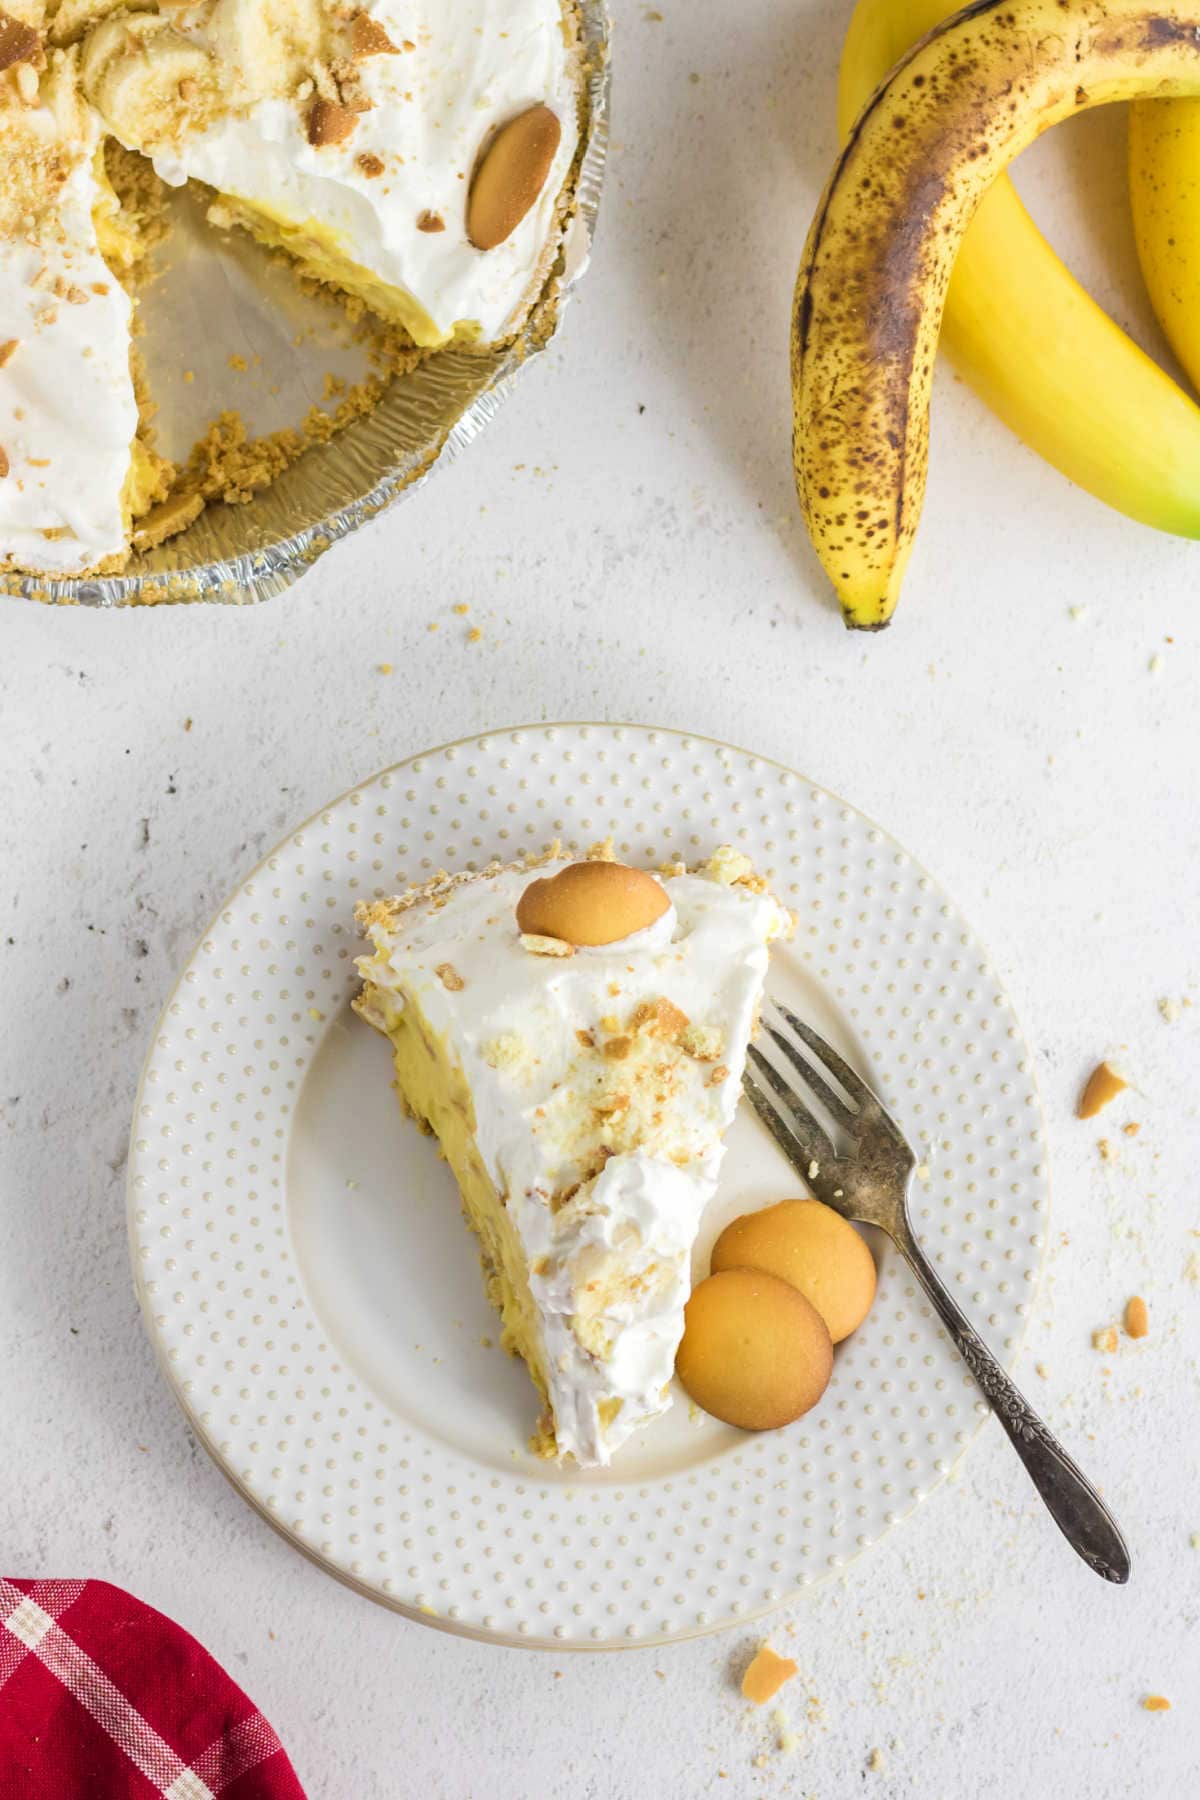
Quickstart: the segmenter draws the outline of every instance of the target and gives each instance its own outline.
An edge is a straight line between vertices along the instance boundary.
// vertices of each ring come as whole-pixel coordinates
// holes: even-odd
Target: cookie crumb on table
[[[1149,1326],[1147,1305],[1143,1297],[1135,1295],[1127,1301],[1124,1313],[1124,1328],[1128,1336],[1135,1339],[1143,1338],[1148,1334]]]
[[[1111,1066],[1107,1061],[1101,1061],[1092,1071],[1085,1084],[1077,1105],[1077,1118],[1088,1119],[1095,1116],[1129,1085]]]
[[[741,1682],[741,1693],[755,1705],[763,1705],[775,1695],[783,1685],[798,1672],[798,1665],[791,1659],[781,1657],[765,1642],[760,1647],[746,1670]]]

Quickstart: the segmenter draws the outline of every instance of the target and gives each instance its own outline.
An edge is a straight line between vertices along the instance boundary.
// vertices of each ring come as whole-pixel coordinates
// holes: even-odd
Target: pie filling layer
[[[299,221],[273,215],[264,204],[254,205],[231,194],[222,195],[209,214],[215,221],[224,220],[245,230],[266,248],[282,250],[291,256],[301,274],[361,300],[374,315],[405,330],[414,344],[424,348],[438,348],[452,338],[472,342],[479,334],[476,322],[457,322],[447,335],[408,291],[388,283],[355,259],[334,233],[312,217]]]
[[[549,1394],[536,1308],[520,1238],[482,1158],[475,1137],[474,1107],[470,1088],[444,1037],[439,1037],[414,1000],[400,1007],[393,995],[368,983],[361,1000],[361,1009],[372,1018],[387,1018],[398,1094],[402,1108],[421,1128],[435,1135],[457,1182],[466,1219],[478,1238],[486,1294],[502,1320],[501,1345],[507,1352],[523,1359],[544,1401]],[[551,1455],[555,1449],[552,1432],[543,1426],[537,1448]]]

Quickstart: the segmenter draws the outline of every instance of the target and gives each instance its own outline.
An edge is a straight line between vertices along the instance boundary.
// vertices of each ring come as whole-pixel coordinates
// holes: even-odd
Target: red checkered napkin
[[[208,1653],[180,1627],[127,1593],[104,1582],[8,1580],[0,1577],[0,1800],[215,1800],[304,1800],[303,1791],[272,1727]]]

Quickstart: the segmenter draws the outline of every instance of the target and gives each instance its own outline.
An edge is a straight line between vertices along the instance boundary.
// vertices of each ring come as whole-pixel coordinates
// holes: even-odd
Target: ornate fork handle
[[[1052,1517],[1074,1549],[1096,1572],[1111,1582],[1122,1584],[1129,1579],[1131,1560],[1119,1528],[1093,1487],[1025,1400],[959,1309],[914,1238],[906,1223],[894,1239],[930,1300],[972,1374],[1014,1446]]]

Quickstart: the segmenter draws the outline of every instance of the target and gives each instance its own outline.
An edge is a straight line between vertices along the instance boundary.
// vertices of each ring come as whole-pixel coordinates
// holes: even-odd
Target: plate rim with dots
[[[606,1480],[607,1510],[562,1524],[588,1486],[538,1485],[537,1473],[498,1471],[392,1420],[324,1335],[291,1244],[286,1191],[287,1150],[273,1152],[276,1224],[265,1230],[262,1167],[242,1162],[245,1116],[218,1094],[211,1127],[198,1135],[194,1093],[230,1083],[201,1042],[220,1025],[220,1049],[249,1085],[286,1040],[269,996],[278,975],[270,933],[240,946],[233,974],[212,962],[261,911],[260,887],[271,876],[271,903],[297,900],[315,851],[341,972],[292,965],[309,983],[311,1024],[320,1026],[361,945],[350,916],[354,899],[394,891],[397,871],[377,856],[365,885],[360,844],[364,809],[406,778],[407,829],[429,847],[408,878],[539,848],[559,834],[569,846],[631,831],[665,852],[730,839],[746,849],[786,903],[805,898],[792,955],[853,973],[881,1019],[904,1021],[904,1042],[925,1049],[910,1091],[952,1070],[967,1091],[943,1101],[939,1122],[971,1136],[998,1096],[1024,1109],[1023,1151],[1010,1148],[1008,1210],[973,1276],[1003,1334],[978,1317],[1006,1368],[1018,1359],[1044,1265],[1049,1209],[1048,1147],[1033,1058],[985,952],[940,884],[874,820],[785,764],[699,733],[631,724],[562,722],[507,727],[425,749],[358,783],[286,835],[219,906],[162,1007],[137,1088],[127,1174],[127,1215],[134,1284],[157,1361],[199,1440],[246,1502],[307,1557],[356,1591],[421,1623],[488,1642],[556,1650],[652,1647],[750,1623],[789,1603],[875,1545],[947,1478],[989,1415],[956,1354],[915,1288],[911,1306],[929,1340],[916,1374],[843,1384],[858,1420],[820,1442],[819,1408],[787,1433],[769,1434],[669,1479]],[[347,1427],[378,1439],[375,1476],[400,1495],[418,1450],[442,1495],[484,1478],[498,1511],[519,1498],[519,1526],[489,1548],[487,1571],[421,1548],[401,1502],[381,1504],[385,1549],[363,1556]],[[267,1290],[288,1287],[288,1319],[309,1359],[286,1398],[269,1373]],[[976,1226],[975,1181],[922,1164],[925,1186],[942,1197],[939,1235]],[[468,847],[451,844],[438,800],[452,767],[489,822]],[[223,974],[226,1003],[263,1029],[245,1047],[213,1016],[200,973],[207,966]],[[830,918],[820,869],[803,897],[804,872],[835,842],[841,851]],[[285,1144],[296,1110],[266,1097],[253,1116]],[[702,1534],[679,1549],[646,1520],[679,1514]],[[306,1028],[294,1060],[301,1090],[324,1034]],[[579,767],[587,819],[557,775]],[[771,1482],[747,1480],[747,1463],[770,1455]],[[943,973],[935,1005],[914,964]],[[960,1398],[965,1422],[940,1431],[936,1418],[959,1416],[947,1390]],[[531,1546],[545,1547],[551,1519],[558,1555],[529,1557]],[[222,1208],[214,1202],[221,1156],[228,1158]],[[908,907],[900,948],[891,929],[903,899]],[[764,1501],[776,1511],[766,1534],[753,1513]],[[867,1075],[898,1104],[869,1053]],[[712,812],[694,832],[697,793]],[[631,818],[631,791],[644,797],[644,813]],[[945,960],[949,935],[963,954]],[[930,1250],[933,1224],[917,1230]]]

